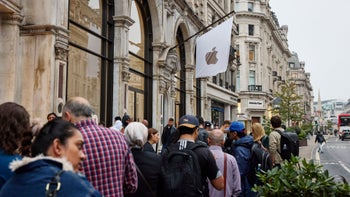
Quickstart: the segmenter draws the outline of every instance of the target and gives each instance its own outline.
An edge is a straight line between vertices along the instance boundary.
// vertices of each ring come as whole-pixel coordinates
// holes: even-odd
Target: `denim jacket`
[[[57,173],[62,170],[64,171],[60,175],[60,183],[61,183],[59,191],[57,192],[57,196],[101,196],[101,194],[88,182],[86,178],[75,173],[73,171],[72,165],[67,160],[59,158],[59,159],[50,157],[38,156],[39,157],[32,158],[26,157],[21,160],[13,161],[10,165],[10,167],[15,173],[5,184],[0,191],[0,197],[11,196],[45,196],[46,186]]]

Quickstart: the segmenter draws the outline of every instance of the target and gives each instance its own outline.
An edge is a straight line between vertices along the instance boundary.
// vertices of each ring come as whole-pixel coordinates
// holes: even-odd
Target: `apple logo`
[[[205,57],[207,65],[214,64],[216,64],[218,60],[216,56],[218,52],[219,51],[214,50],[217,48],[215,47],[213,47],[212,51],[206,53]]]

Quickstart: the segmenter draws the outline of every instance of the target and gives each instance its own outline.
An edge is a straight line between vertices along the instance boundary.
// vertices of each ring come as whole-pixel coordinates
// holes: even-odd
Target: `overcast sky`
[[[270,0],[271,9],[276,13],[280,25],[288,25],[288,41],[290,50],[297,52],[300,61],[305,61],[305,70],[310,73],[311,82],[315,99],[316,102],[318,98],[318,92],[320,90],[321,100],[334,99],[339,99],[346,100],[350,98],[350,0]]]

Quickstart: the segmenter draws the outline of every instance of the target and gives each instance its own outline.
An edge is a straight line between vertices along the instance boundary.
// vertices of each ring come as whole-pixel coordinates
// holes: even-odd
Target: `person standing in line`
[[[201,188],[196,188],[197,196],[200,192],[200,195],[205,197],[209,196],[208,184],[207,180],[211,181],[210,182],[216,189],[221,190],[224,188],[224,183],[222,174],[218,168],[213,155],[207,147],[203,145],[201,145],[196,148],[192,150],[196,157],[192,158],[196,159],[200,167],[200,172]],[[191,115],[183,115],[179,120],[179,124],[178,128],[179,138],[177,142],[170,145],[162,154],[162,160],[164,161],[168,160],[170,155],[177,150],[190,150],[198,144],[194,141],[198,138],[198,133],[199,121],[195,116]],[[186,193],[186,189],[193,191],[193,185],[189,188],[183,188],[187,186],[182,185],[182,187],[178,188],[170,188],[172,193],[162,192],[167,196],[190,196]],[[167,183],[172,183],[178,181],[176,180],[172,181],[168,181]],[[169,185],[165,185],[164,188],[169,188]]]
[[[108,128],[98,126],[98,125],[92,118],[93,111],[89,102],[84,97],[73,97],[67,101],[63,108],[63,114],[62,118],[67,121],[72,122],[80,131],[83,136],[85,144],[83,149],[88,159],[83,162],[82,169],[85,175],[95,188],[100,191],[103,196],[123,196],[127,193],[132,193],[136,191],[137,187],[137,173],[133,157],[123,134],[119,132],[114,132]]]
[[[173,139],[172,139],[174,135],[176,132],[176,127],[174,125],[174,119],[169,117],[167,125],[164,127],[163,132],[161,138],[162,146],[162,150],[164,150],[167,146],[171,144]]]
[[[52,112],[48,114],[47,117],[47,121],[50,121],[56,119],[58,116],[53,112]]]
[[[144,151],[148,151],[156,153],[155,152],[155,151],[153,147],[153,144],[157,144],[159,140],[159,134],[158,130],[157,130],[153,128],[149,128],[148,130],[148,134],[147,141],[144,145],[143,148]]]
[[[15,160],[19,160],[22,158],[20,154],[20,148],[23,137],[26,133],[31,132],[30,127],[30,116],[26,109],[22,106],[16,103],[12,102],[7,102],[0,105],[0,189],[9,178],[15,174],[9,169],[9,163]]]
[[[219,129],[215,129],[209,132],[209,150],[213,153],[216,163],[220,170],[223,174],[225,187],[224,186],[224,190],[217,190],[209,183],[209,197],[220,197],[224,196],[231,197],[236,197],[240,195],[241,189],[241,180],[237,162],[235,158],[231,155],[223,152],[222,147],[224,143],[224,133]]]
[[[318,152],[323,153],[323,147],[326,142],[326,141],[322,133],[320,132],[318,132],[316,137],[315,139],[315,143],[318,142]]]
[[[270,120],[270,122],[273,128],[269,136],[269,149],[273,166],[276,167],[280,168],[280,166],[283,161],[283,160],[280,154],[281,150],[280,146],[281,142],[281,135],[275,130],[278,130],[282,132],[284,132],[284,129],[281,127],[282,123],[281,118],[278,116],[272,116]]]
[[[136,164],[139,169],[138,174],[138,187],[136,192],[132,194],[126,194],[125,197],[153,197],[160,196],[161,186],[161,180],[160,182],[161,174],[161,157],[153,152],[146,151],[142,151],[143,146],[147,142],[148,130],[142,123],[138,122],[131,122],[125,129],[125,136],[128,143],[130,147],[135,160]]]
[[[120,116],[116,116],[114,119],[114,124],[111,128],[110,126],[110,129],[121,132],[121,130],[123,126],[121,119],[121,118]]]
[[[74,125],[66,121],[58,119],[50,121],[40,130],[31,147],[32,157],[25,157],[21,160],[14,161],[9,165],[16,174],[10,179],[9,179],[0,191],[0,197],[15,196],[50,196],[54,191],[58,197],[62,196],[83,196],[98,197],[102,195],[87,181],[85,177],[76,173],[78,172],[82,161],[86,159],[86,157],[82,149],[84,143],[82,135]],[[54,177],[60,185],[53,183]]]
[[[243,123],[238,121],[233,121],[230,126],[229,130],[230,130],[229,137],[234,140],[233,145],[234,145],[233,150],[233,155],[235,158],[237,162],[240,173],[241,179],[241,192],[240,196],[243,197],[252,197],[257,195],[250,189],[252,189],[252,185],[249,181],[248,176],[250,172],[250,169],[251,149],[254,142],[252,136],[246,134],[245,127]]]
[[[149,125],[148,120],[144,119],[142,120],[142,124],[144,124],[148,129]]]
[[[252,126],[252,134],[254,141],[262,145],[262,146],[264,150],[268,151],[269,145],[269,139],[268,135],[265,134],[265,132],[264,128],[261,124],[256,122]]]
[[[197,143],[199,143],[197,142],[202,143],[208,146],[208,135],[209,135],[207,130],[206,129],[205,127],[204,129],[205,124],[204,119],[201,117],[198,118],[199,122],[199,128],[198,137],[196,141]]]

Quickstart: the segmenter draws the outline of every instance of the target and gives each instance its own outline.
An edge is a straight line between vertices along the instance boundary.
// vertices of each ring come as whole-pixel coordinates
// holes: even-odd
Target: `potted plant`
[[[330,176],[327,170],[324,172],[322,165],[314,164],[313,159],[307,162],[306,159],[302,159],[293,156],[290,161],[284,161],[281,166],[281,168],[274,168],[264,173],[260,172],[257,174],[258,178],[262,183],[258,185],[254,184],[253,191],[258,192],[259,196],[278,197],[282,196],[287,197],[303,196],[308,197],[318,197],[325,196],[329,197],[344,196],[350,196],[350,187],[343,176],[339,179]]]

